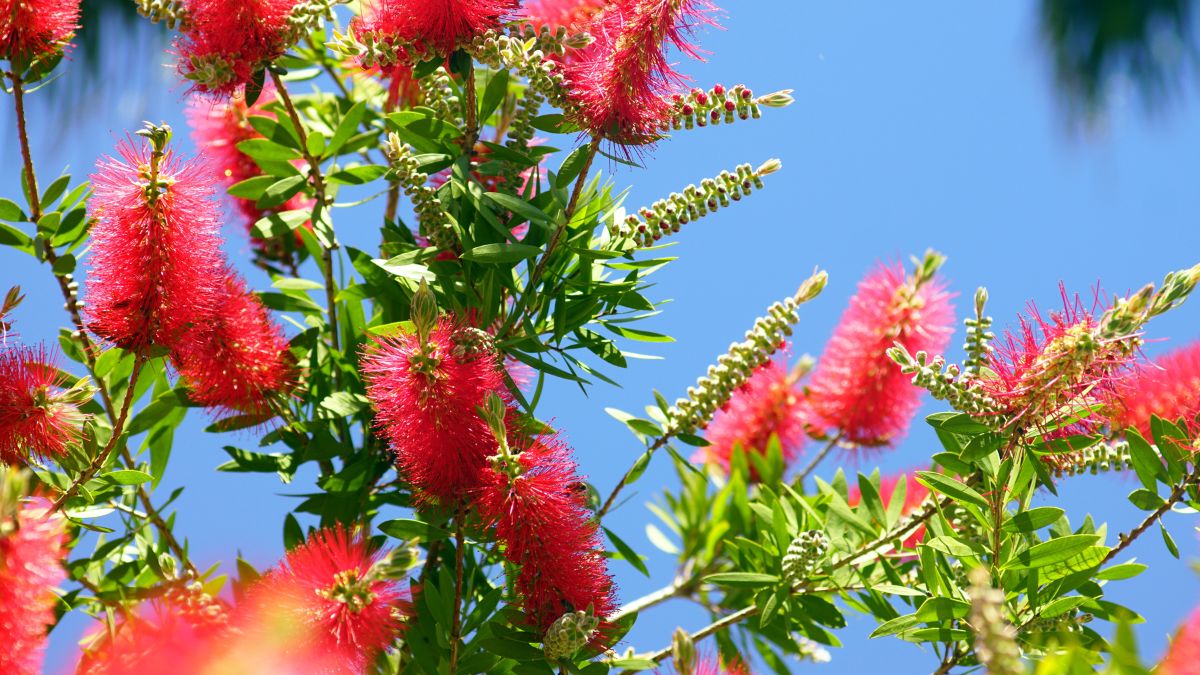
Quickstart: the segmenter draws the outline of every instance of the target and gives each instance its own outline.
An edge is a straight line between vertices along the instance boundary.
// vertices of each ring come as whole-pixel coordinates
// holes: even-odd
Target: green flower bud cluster
[[[454,89],[451,84],[452,80],[448,71],[443,67],[439,66],[431,75],[418,81],[422,104],[436,111],[436,118],[461,126],[462,120],[462,107]]]
[[[153,23],[163,22],[168,29],[176,30],[186,26],[188,17],[186,8],[182,0],[137,0],[137,12],[142,16],[149,19]]]
[[[1026,672],[1021,661],[1021,653],[1016,641],[1017,631],[1005,615],[1005,595],[1003,591],[992,587],[989,573],[982,567],[977,567],[970,572],[971,585],[969,593],[971,601],[970,623],[975,632],[975,651],[979,661],[984,667],[986,672],[992,675],[1022,675]]]
[[[808,530],[797,535],[790,544],[782,560],[782,570],[784,579],[792,586],[796,586],[807,580],[822,567],[829,550],[829,541],[827,535],[819,530]]]
[[[305,37],[310,31],[326,20],[334,21],[334,6],[342,4],[341,0],[300,0],[293,8],[288,18],[289,29],[287,40],[288,45],[294,44]]]
[[[967,355],[963,362],[962,370],[964,378],[975,378],[979,376],[982,368],[986,366],[989,357],[994,350],[990,343],[995,339],[995,333],[990,330],[994,320],[985,314],[985,307],[988,297],[986,288],[979,287],[975,295],[975,317],[965,319],[966,335],[964,350]]]
[[[529,23],[508,26],[508,34],[510,38],[526,41],[534,40],[533,47],[545,54],[551,54],[560,55],[565,53],[567,44],[579,44],[579,36],[569,36],[568,29],[564,26],[560,26],[555,30],[546,25],[538,26]],[[586,39],[584,46],[592,41],[590,36],[583,34]]]
[[[681,627],[677,627],[672,636],[671,648],[672,662],[676,672],[680,675],[692,675],[697,665],[695,647],[694,642],[689,632]]]
[[[1083,626],[1095,619],[1093,613],[1081,612],[1077,609],[1073,609],[1065,613],[1051,618],[1038,617],[1033,620],[1022,630],[1032,632],[1075,633],[1083,631]]]
[[[679,130],[733,123],[737,119],[757,119],[761,117],[760,106],[775,107],[785,107],[793,103],[792,90],[783,90],[755,98],[745,85],[739,84],[728,90],[722,85],[717,84],[707,91],[696,88],[685,95],[677,94],[671,98],[672,111],[662,126],[662,131]]]
[[[189,59],[191,67],[190,71],[184,73],[184,77],[210,89],[218,89],[235,79],[232,63],[216,52],[202,55],[192,55]]]
[[[733,392],[747,381],[758,367],[767,362],[771,356],[792,333],[792,326],[799,318],[796,308],[818,295],[827,283],[827,274],[820,270],[805,281],[795,295],[769,307],[767,315],[759,318],[746,334],[743,342],[731,344],[727,353],[718,358],[718,364],[710,366],[705,376],[700,377],[695,385],[688,388],[686,398],[679,398],[667,414],[666,430],[670,433],[687,433],[706,425],[718,408],[728,401]]]
[[[762,177],[780,170],[783,164],[773,158],[754,170],[749,163],[740,165],[733,172],[725,171],[713,178],[704,178],[699,187],[690,184],[680,193],[673,193],[667,197],[639,210],[637,214],[628,214],[623,221],[614,220],[610,225],[610,234],[616,237],[633,239],[640,247],[649,247],[665,235],[678,233],[682,226],[738,201],[764,186]]]
[[[902,373],[912,376],[912,384],[927,390],[934,398],[948,402],[954,409],[976,415],[981,416],[980,421],[987,423],[988,419],[987,415],[995,415],[997,408],[995,402],[983,392],[977,380],[972,377],[966,377],[957,364],[947,365],[943,356],[937,356],[931,359],[926,352],[920,351],[911,356],[905,347],[897,345],[887,351],[888,356],[900,366]]]
[[[545,633],[543,640],[543,649],[547,660],[554,662],[574,655],[580,649],[587,645],[599,625],[599,620],[590,610],[581,610],[565,614],[554,621]]]
[[[1058,461],[1054,467],[1055,477],[1073,476],[1088,473],[1092,475],[1131,469],[1133,465],[1128,443],[1124,441],[1102,442],[1076,452],[1054,456]]]
[[[468,50],[475,59],[491,68],[505,68],[514,70],[528,81],[529,86],[543,94],[552,105],[569,112],[573,108],[567,96],[563,76],[559,71],[555,62],[547,59],[544,51],[536,48],[537,37],[523,40],[490,31],[475,38]]]
[[[344,34],[335,29],[332,38],[326,45],[333,53],[345,58],[355,58],[365,68],[379,67],[384,68],[394,65],[399,62],[401,53],[412,46],[389,38],[379,39],[371,32]]]
[[[537,116],[542,105],[545,101],[545,95],[536,89],[528,86],[521,97],[506,133],[507,139],[505,143],[506,147],[522,154],[527,151],[536,131],[533,125],[533,121]],[[504,162],[502,176],[505,183],[511,185],[520,186],[519,176],[525,167],[508,162]]]
[[[428,175],[418,169],[420,164],[411,147],[403,143],[396,134],[390,132],[384,150],[390,162],[392,179],[402,188],[414,206],[421,234],[427,237],[439,249],[451,249],[457,241],[452,224],[437,194],[437,190],[428,185]]]

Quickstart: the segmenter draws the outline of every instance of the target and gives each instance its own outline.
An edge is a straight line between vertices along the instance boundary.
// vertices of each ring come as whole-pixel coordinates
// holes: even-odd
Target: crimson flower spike
[[[170,127],[149,125],[140,133],[149,141],[124,140],[117,146],[118,156],[101,158],[92,177],[94,193],[89,205],[90,215],[97,220],[92,232],[86,315],[90,329],[98,336],[126,350],[143,353],[154,345],[170,350],[179,347],[193,327],[204,325],[213,314],[223,283],[218,214],[206,169],[198,162],[182,160],[165,147],[171,134]]]
[[[912,275],[906,276],[901,265],[879,266],[861,281],[815,369],[809,387],[809,402],[814,413],[812,430],[825,434],[836,434],[841,441],[858,446],[885,446],[894,444],[906,432],[919,404],[919,390],[886,353],[896,343],[913,352],[942,353],[953,331],[954,311],[944,284],[935,277],[945,257],[930,251]]]
[[[0,672],[18,675],[32,675],[41,672],[48,628],[54,624],[58,597],[54,590],[66,577],[62,562],[66,554],[65,523],[61,515],[49,513],[50,502],[43,498],[32,498],[22,504],[17,501],[24,492],[24,482],[16,471],[10,470],[0,476],[0,570],[0,635],[4,636],[5,649],[0,650]]]
[[[1195,675],[1200,661],[1200,609],[1196,609],[1191,613],[1172,640],[1166,656],[1155,671],[1159,675]]]
[[[256,74],[285,52],[295,39],[306,32],[306,25],[315,17],[309,4],[300,0],[184,0],[182,34],[175,44],[180,56],[177,68],[182,76],[192,82],[196,91],[222,97],[228,96],[252,81]]]
[[[609,3],[605,0],[528,0],[522,4],[519,19],[538,28],[545,27],[553,31],[564,28],[573,33],[586,27],[587,23]]]
[[[466,43],[490,29],[497,29],[518,4],[513,0],[377,0],[368,6],[362,17],[355,19],[351,26],[351,34],[372,44],[388,45],[395,49],[412,48],[419,57],[426,51],[443,57],[453,52],[458,45]]]
[[[566,69],[576,124],[589,134],[622,144],[637,145],[652,143],[674,110],[668,97],[685,80],[671,65],[667,51],[672,47],[692,58],[699,58],[700,52],[692,42],[692,34],[699,25],[714,24],[711,15],[716,9],[705,0],[614,0],[585,27],[595,41],[574,54]]]
[[[0,348],[0,462],[12,465],[25,463],[31,455],[43,458],[64,457],[69,446],[81,437],[81,425],[87,416],[77,408],[90,398],[91,392],[81,382],[67,389],[65,377],[57,367],[55,354],[46,350],[44,346],[32,347],[15,346]]]
[[[78,27],[80,0],[0,0],[0,59],[13,62],[18,72],[35,60],[52,56],[68,45]]]
[[[1146,437],[1150,438],[1150,422],[1153,415],[1172,422],[1182,418],[1190,424],[1197,424],[1200,413],[1200,340],[1168,353],[1154,362],[1140,364],[1130,376],[1121,380],[1117,388],[1118,395],[1113,409],[1112,428],[1118,432],[1133,426]]]

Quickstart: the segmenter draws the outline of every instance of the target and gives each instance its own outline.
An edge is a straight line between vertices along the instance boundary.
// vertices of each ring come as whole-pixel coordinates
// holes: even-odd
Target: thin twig
[[[798,475],[795,481],[797,485],[802,486],[805,480],[816,470],[819,465],[833,450],[837,445],[841,438],[840,432],[830,440],[805,467]]]
[[[1102,561],[1101,566],[1108,563],[1129,546],[1155,522],[1165,514],[1177,503],[1185,497],[1188,487],[1200,483],[1200,460],[1197,460],[1191,473],[1187,474],[1181,482],[1173,488],[1171,493],[1164,503],[1147,516],[1140,524],[1128,532],[1118,535],[1118,544],[1112,548]]]
[[[479,131],[478,118],[478,108],[474,62],[472,61],[468,68],[464,81],[464,99],[466,132],[463,139],[463,153],[467,155],[469,160],[473,154],[475,144],[478,138]]]
[[[457,672],[459,651],[461,638],[461,608],[463,593],[464,559],[464,536],[461,516],[457,519],[455,535],[456,546],[455,553],[455,591],[452,615],[450,642],[449,673],[453,675]]]
[[[723,629],[734,625],[758,614],[760,608],[752,605],[720,619],[691,634],[692,641],[699,641]],[[661,662],[671,654],[671,647],[668,646],[645,657],[656,662]],[[633,671],[623,671],[628,673]]]
[[[108,442],[85,470],[52,505],[50,513],[60,510],[65,502],[78,493],[83,484],[92,479],[99,470],[104,466],[123,433],[126,420],[134,399],[137,380],[147,359],[143,354],[136,354],[126,394]]]
[[[645,595],[626,604],[607,619],[611,622],[615,622],[628,615],[640,612],[674,598],[685,596],[699,579],[695,577],[686,578],[678,576],[671,584]]]
[[[630,484],[634,469],[638,465],[636,460],[634,465],[630,467],[610,493],[603,505],[597,513],[598,520],[604,517],[613,506],[618,495],[629,482]],[[667,430],[664,435],[656,439],[653,444],[649,446],[644,454],[648,454],[652,455],[655,451],[664,446],[673,435],[672,430]]]

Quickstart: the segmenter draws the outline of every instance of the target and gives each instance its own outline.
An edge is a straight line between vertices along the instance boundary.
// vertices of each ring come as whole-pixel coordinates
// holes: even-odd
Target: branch
[[[628,603],[608,618],[609,622],[615,622],[626,616],[639,612],[677,597],[682,597],[687,594],[698,581],[698,577],[693,576],[688,578],[678,577],[669,585],[645,595]]]
[[[1194,485],[1200,484],[1200,459],[1195,464],[1191,473],[1187,474],[1180,483],[1173,487],[1172,491],[1167,499],[1138,525],[1127,533],[1118,534],[1119,544],[1113,547],[1101,562],[1101,565],[1107,564],[1121,552],[1129,546],[1155,522],[1159,519],[1186,496],[1187,488]]]
[[[841,432],[831,439],[828,443],[808,464],[798,475],[795,480],[796,484],[802,487],[804,482],[815,470],[819,465],[837,445],[841,438]]]
[[[455,675],[457,671],[459,650],[461,639],[461,610],[463,591],[464,559],[464,535],[461,520],[462,513],[460,511],[455,533],[455,593],[452,612],[450,640],[449,674]]]

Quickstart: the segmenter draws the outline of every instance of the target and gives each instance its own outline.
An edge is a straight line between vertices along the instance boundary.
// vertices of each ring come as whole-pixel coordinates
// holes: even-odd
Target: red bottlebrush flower
[[[27,63],[38,57],[48,56],[66,47],[78,26],[80,0],[0,0],[0,58],[19,63]]]
[[[242,652],[258,653],[258,658],[275,659],[277,667],[264,672],[279,672],[278,663],[310,666],[296,672],[365,672],[366,666],[398,637],[410,608],[398,581],[380,576],[374,569],[383,557],[383,551],[374,551],[366,538],[336,527],[317,531],[303,544],[288,552],[280,567],[264,576],[250,592],[249,607],[237,622],[246,644],[231,651],[234,656]],[[310,667],[314,663],[322,664],[321,668]]]
[[[1172,641],[1166,656],[1155,671],[1159,675],[1200,675],[1200,608],[1192,612],[1186,621],[1180,628]]]
[[[905,485],[905,491],[903,505],[900,512],[901,516],[908,516],[916,512],[928,497],[930,493],[927,487],[913,479],[906,472],[883,477],[880,482],[879,491],[881,499],[885,507],[890,504],[897,487],[903,481]],[[902,544],[903,548],[914,549],[923,539],[925,527],[922,523]],[[861,490],[856,484],[849,487],[847,502],[850,506],[857,506],[861,500]]]
[[[89,637],[75,671],[79,675],[139,675],[143,673],[174,673],[178,675],[198,675],[209,671],[208,666],[229,639],[229,607],[197,587],[173,589],[166,595],[143,602],[136,611],[124,616],[111,631],[105,626],[98,627]]]
[[[476,485],[487,458],[495,453],[497,444],[489,428],[476,410],[493,391],[507,398],[500,366],[492,351],[478,347],[480,335],[477,329],[467,328],[450,318],[443,316],[429,335],[429,343],[424,350],[416,333],[382,337],[365,352],[361,367],[367,382],[367,393],[377,410],[376,425],[387,438],[396,454],[398,466],[420,496],[447,502],[455,500]]]
[[[1020,317],[1017,333],[1008,332],[989,359],[989,368],[996,376],[980,379],[981,389],[997,403],[999,413],[1007,419],[1007,424],[1030,428],[1044,428],[1062,414],[1083,415],[1082,419],[1054,433],[1088,433],[1107,422],[1105,407],[1114,400],[1117,378],[1135,361],[1135,350],[1128,338],[1103,340],[1097,336],[1098,325],[1090,312],[1084,308],[1078,296],[1072,299],[1062,288],[1063,310],[1044,317],[1031,305],[1028,315]]]
[[[462,43],[467,42],[490,29],[499,28],[516,5],[515,0],[376,0],[361,17],[354,20],[352,27],[354,34],[371,33],[377,41],[417,43],[442,55],[447,55]]]
[[[1155,363],[1140,364],[1130,376],[1121,380],[1118,388],[1119,396],[1114,407],[1112,425],[1116,432],[1135,426],[1145,437],[1150,438],[1150,420],[1153,415],[1173,422],[1183,417],[1190,424],[1196,424],[1200,409],[1200,340],[1166,354]]]
[[[735,444],[740,445],[746,453],[765,453],[772,436],[778,436],[785,462],[793,460],[805,439],[806,405],[787,370],[780,362],[770,361],[757,369],[748,381],[735,391],[726,404],[714,417],[705,433],[710,445],[699,449],[692,459],[717,465],[728,473]]]
[[[75,407],[81,397],[79,390],[64,390],[65,379],[57,367],[55,355],[40,346],[36,348],[22,347],[7,348],[0,351],[0,462],[12,465],[23,463],[31,455],[46,458],[63,456],[67,451],[67,447],[80,436],[80,426],[85,416]]]
[[[860,446],[891,445],[905,433],[918,406],[920,392],[889,358],[885,352],[897,342],[912,352],[942,353],[949,341],[954,315],[949,295],[940,281],[928,280],[919,284],[906,276],[901,265],[881,266],[861,281],[815,370],[811,380],[809,401],[817,419],[814,425],[824,431],[835,428],[843,440]]]
[[[196,330],[175,355],[177,367],[190,388],[190,397],[201,405],[221,411],[241,413],[266,419],[272,416],[271,397],[287,390],[291,382],[291,359],[288,342],[259,299],[248,291],[243,280],[234,269],[228,267],[224,285],[211,322]]]
[[[653,141],[672,109],[666,97],[685,79],[671,67],[667,51],[672,46],[691,58],[699,58],[699,51],[691,41],[691,34],[698,25],[714,23],[708,15],[715,9],[705,0],[617,0],[608,4],[586,27],[594,39],[590,45],[574,53],[565,71],[570,85],[570,96],[576,105],[575,120],[584,131],[623,144],[645,144]]]
[[[695,662],[687,672],[687,675],[751,675],[751,671],[741,661],[735,661],[724,665],[719,659],[706,655],[702,655],[697,657]],[[654,671],[658,673],[682,673],[673,667],[670,671]]]
[[[94,190],[89,212],[97,221],[92,230],[87,302],[88,325],[94,333],[124,349],[141,352],[153,344],[173,349],[192,327],[205,324],[210,317],[222,283],[222,259],[218,232],[219,220],[203,165],[180,160],[168,149],[158,163],[158,197],[152,201],[146,194],[154,192],[151,183],[152,152],[148,144],[119,143],[119,158],[107,157],[98,162],[98,172],[91,177]]]
[[[54,622],[54,609],[57,603],[54,587],[63,581],[66,577],[62,562],[66,554],[64,522],[60,515],[49,513],[51,503],[43,498],[33,498],[21,506],[9,526],[0,530],[8,533],[0,537],[0,635],[4,636],[5,649],[0,650],[0,672],[16,675],[33,675],[41,672],[47,630]]]
[[[289,20],[299,0],[185,0],[188,19],[177,47],[181,56],[177,69],[186,79],[193,80],[196,91],[223,96],[229,95],[249,82],[255,73],[283,54],[289,46],[291,30]]]
[[[516,467],[504,467],[501,462],[484,470],[483,485],[476,493],[476,504],[485,528],[494,532],[496,539],[504,543],[506,559],[521,568],[515,585],[523,611],[531,624],[544,631],[565,613],[591,608],[595,616],[602,620],[616,610],[615,591],[602,550],[597,524],[585,502],[585,491],[567,447],[557,438],[540,437],[521,444],[527,446],[515,459]]]
[[[556,31],[560,28],[565,28],[569,31],[577,31],[585,28],[589,21],[609,3],[605,0],[526,0],[521,9],[521,20],[540,28],[544,26]]]

